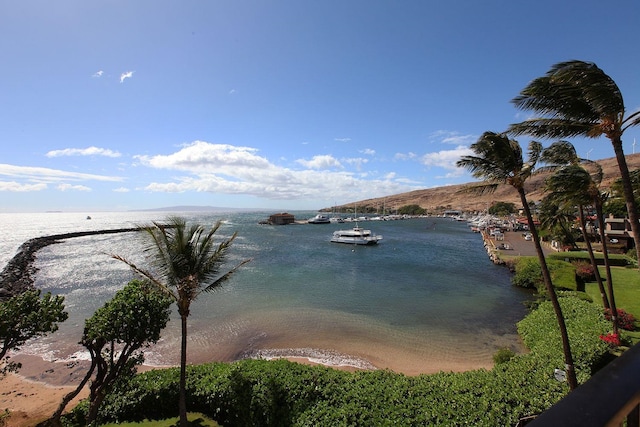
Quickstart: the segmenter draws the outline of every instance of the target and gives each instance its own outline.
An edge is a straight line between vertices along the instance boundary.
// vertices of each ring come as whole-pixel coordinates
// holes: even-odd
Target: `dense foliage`
[[[346,372],[319,366],[309,366],[285,361],[246,360],[230,364],[214,363],[189,367],[187,390],[190,407],[211,417],[226,426],[310,426],[325,425],[338,426],[405,425],[468,425],[481,426],[514,425],[522,417],[540,413],[556,402],[568,392],[568,385],[554,379],[554,369],[563,366],[560,336],[549,302],[543,304],[518,325],[530,353],[518,355],[503,361],[491,370],[479,370],[460,373],[442,373],[412,377],[384,370],[376,371]],[[173,368],[146,372],[127,382],[120,383],[104,402],[100,417],[105,421],[163,418],[176,415],[179,371]],[[607,354],[608,345],[598,338],[611,327],[600,309],[592,304],[569,297],[561,299],[574,347],[578,375],[581,381],[586,380]]]
[[[5,301],[0,301],[0,360],[6,362],[1,372],[10,371],[15,371],[20,368],[20,364],[8,362],[6,357],[9,350],[17,350],[28,340],[54,332],[58,329],[58,323],[65,321],[68,317],[68,313],[64,311],[64,296],[52,296],[50,292],[41,297],[41,290],[28,290]]]
[[[539,293],[544,294],[545,290],[539,260],[535,257],[521,257],[517,259],[515,266],[515,273],[512,278],[512,283],[517,286],[536,289]],[[556,259],[548,259],[547,264],[555,287],[560,289],[577,290],[575,267],[570,263]]]
[[[406,205],[401,207],[397,209],[397,213],[400,215],[422,215],[426,214],[426,210],[420,207],[420,206],[416,204],[412,204],[410,205]]]
[[[516,213],[516,207],[514,203],[510,202],[503,202],[499,201],[490,206],[488,212],[489,214],[499,216],[506,216],[511,214]]]

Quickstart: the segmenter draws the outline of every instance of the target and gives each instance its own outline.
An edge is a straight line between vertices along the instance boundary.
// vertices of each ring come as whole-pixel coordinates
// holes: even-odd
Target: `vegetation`
[[[531,352],[507,357],[491,371],[479,370],[460,373],[443,373],[411,377],[384,370],[374,371],[346,372],[320,366],[309,366],[286,361],[245,360],[233,363],[214,363],[189,367],[187,394],[192,409],[211,417],[226,426],[395,425],[476,425],[480,426],[513,425],[522,417],[540,413],[563,397],[568,391],[567,384],[554,379],[554,369],[563,366],[561,337],[554,321],[554,313],[550,302],[545,302],[517,326]],[[130,381],[118,383],[117,389],[107,397],[100,412],[101,422],[140,421],[146,419],[160,419],[176,416],[175,406],[170,404],[176,400],[180,370],[173,368],[142,373]],[[576,366],[580,382],[585,381],[608,357],[609,346],[599,338],[610,326],[599,309],[592,304],[572,297],[563,297],[561,301],[567,320],[570,335],[575,342]],[[86,407],[78,406],[76,412],[86,411]]]
[[[179,217],[169,217],[166,224],[155,223],[143,228],[151,240],[147,253],[154,254],[153,265],[155,272],[141,268],[116,254],[112,257],[128,264],[133,270],[148,280],[167,296],[176,302],[181,320],[181,349],[179,394],[180,426],[187,427],[186,386],[187,324],[191,304],[202,292],[210,292],[218,288],[241,266],[250,260],[245,260],[232,269],[223,274],[219,273],[226,260],[227,251],[236,237],[236,233],[216,246],[214,240],[215,233],[219,230],[221,224],[219,220],[206,234],[203,226],[196,224],[187,227],[186,219]]]
[[[399,208],[398,207],[397,213],[400,215],[422,215],[426,214],[426,210],[422,208],[418,205],[417,204],[414,204],[410,205],[406,205]]]
[[[0,373],[15,372],[19,370],[22,365],[10,361],[6,354],[11,350],[19,350],[28,340],[55,332],[58,328],[58,323],[65,321],[68,317],[68,313],[64,309],[64,296],[52,296],[50,292],[41,297],[41,290],[28,290],[4,301],[0,301],[0,363],[5,363]]]
[[[80,342],[88,351],[91,357],[91,365],[86,375],[76,389],[65,396],[56,412],[45,425],[59,425],[61,415],[69,402],[82,390],[89,379],[93,378],[90,386],[89,407],[86,419],[86,425],[91,425],[96,418],[100,405],[115,382],[123,377],[131,377],[135,372],[135,366],[143,362],[144,356],[140,349],[156,342],[160,339],[160,333],[169,320],[171,300],[147,282],[133,280],[120,290],[85,322],[84,332]]]
[[[512,277],[512,283],[519,287],[536,289],[538,293],[544,294],[545,288],[542,272],[538,257],[519,257],[515,262],[515,271]],[[570,263],[561,260],[553,259],[548,259],[547,263],[551,277],[555,287],[559,289],[569,290],[578,291],[576,284],[576,267]]]
[[[554,64],[546,75],[530,82],[512,102],[520,109],[532,111],[541,115],[510,126],[509,133],[516,135],[525,134],[545,138],[562,138],[578,136],[596,138],[605,135],[612,144],[620,172],[622,188],[636,248],[637,258],[640,259],[640,212],[634,196],[633,186],[623,149],[622,136],[627,128],[640,124],[640,111],[636,111],[625,118],[625,108],[621,91],[613,80],[593,63],[575,60]]]
[[[499,216],[506,216],[517,212],[515,204],[510,202],[503,202],[499,201],[490,206],[488,210],[488,214]]]
[[[531,177],[542,152],[542,147],[540,143],[533,141],[529,144],[528,160],[525,162],[522,155],[522,148],[516,140],[510,139],[505,135],[492,132],[486,132],[470,147],[475,156],[462,156],[457,165],[469,169],[475,178],[482,178],[486,183],[476,187],[477,192],[492,191],[501,183],[506,183],[512,186],[519,194],[538,257],[547,296],[552,301],[562,339],[567,377],[571,390],[576,388],[577,384],[570,344],[561,307],[558,301],[531,211],[524,188],[525,181]]]

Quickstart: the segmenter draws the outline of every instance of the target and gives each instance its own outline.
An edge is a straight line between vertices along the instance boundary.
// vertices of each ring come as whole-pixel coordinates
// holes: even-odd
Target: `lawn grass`
[[[631,314],[636,318],[636,331],[630,331],[624,333],[631,339],[634,344],[640,342],[640,273],[636,268],[612,267],[611,270],[616,306],[618,309],[622,309]],[[589,282],[585,284],[585,292],[597,303],[601,303],[600,293],[596,282]],[[606,273],[604,267],[600,267],[599,270],[602,277],[606,279]]]
[[[171,419],[136,422],[104,424],[103,427],[171,427],[179,425],[179,417],[169,418]],[[188,413],[187,418],[191,427],[219,427],[218,423],[210,419],[206,416],[200,413]]]

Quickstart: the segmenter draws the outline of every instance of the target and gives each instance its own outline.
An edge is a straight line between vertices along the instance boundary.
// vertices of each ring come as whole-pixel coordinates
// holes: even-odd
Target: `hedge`
[[[189,367],[187,376],[188,410],[204,413],[225,426],[284,426],[459,425],[491,426],[500,425],[515,425],[520,418],[540,413],[563,397],[568,391],[568,386],[554,379],[554,369],[563,366],[561,348],[555,318],[548,302],[542,302],[539,307],[518,324],[518,329],[531,352],[515,356],[489,370],[478,370],[461,373],[442,373],[412,377],[385,370],[349,372],[318,366],[310,366],[282,360],[247,360],[231,363],[211,363]],[[121,383],[109,394],[100,411],[101,421],[133,421],[167,418],[178,414],[178,368],[154,370],[140,374],[130,381]],[[597,337],[608,330],[609,325],[596,305],[570,297],[560,298],[569,331],[579,381],[583,382],[602,364],[608,354],[608,347]],[[75,410],[82,412],[82,405]]]

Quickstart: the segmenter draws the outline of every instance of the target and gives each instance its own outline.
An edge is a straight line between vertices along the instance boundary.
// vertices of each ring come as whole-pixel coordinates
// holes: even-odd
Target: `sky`
[[[201,0],[179,1],[153,0],[4,0],[0,2],[0,212],[82,211],[121,211],[186,205],[267,209],[278,211],[312,210],[415,190],[475,181],[468,172],[454,165],[484,131],[504,132],[510,124],[525,120],[530,113],[517,110],[510,101],[532,80],[545,74],[554,63],[575,59],[597,63],[621,88],[627,114],[640,110],[640,65],[639,34],[640,2],[633,0],[594,1],[356,0]],[[601,139],[572,139],[580,156],[594,160],[615,156],[609,140]],[[640,128],[630,128],[623,136],[625,153],[640,152]],[[530,138],[517,137],[525,148]]]

